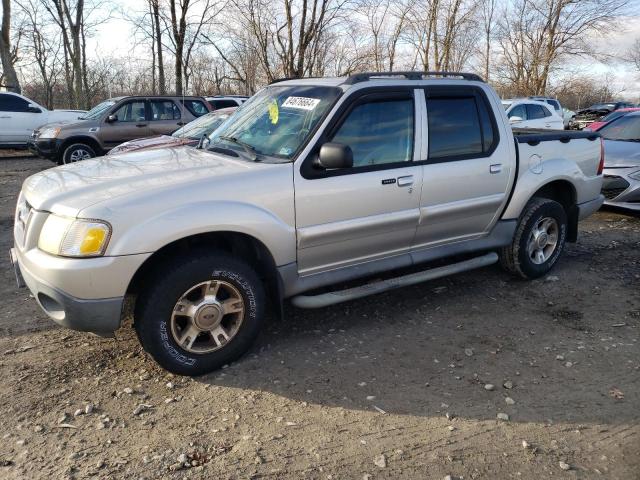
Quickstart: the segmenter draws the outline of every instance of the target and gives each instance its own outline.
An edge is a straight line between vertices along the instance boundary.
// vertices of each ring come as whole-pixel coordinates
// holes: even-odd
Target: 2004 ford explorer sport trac
[[[362,73],[342,78],[288,80],[271,84],[249,100],[199,148],[172,148],[114,155],[43,171],[25,180],[17,205],[12,256],[19,281],[24,281],[46,313],[61,326],[108,335],[120,327],[125,295],[134,298],[134,326],[145,350],[165,369],[184,375],[204,374],[235,360],[249,348],[263,325],[267,303],[280,312],[284,298],[301,308],[320,307],[498,262],[508,271],[530,280],[544,275],[556,264],[566,242],[577,241],[577,222],[600,208],[603,159],[600,136],[594,132],[512,131],[498,95],[476,75],[452,73]],[[446,265],[340,291],[340,283],[442,258],[451,258]]]

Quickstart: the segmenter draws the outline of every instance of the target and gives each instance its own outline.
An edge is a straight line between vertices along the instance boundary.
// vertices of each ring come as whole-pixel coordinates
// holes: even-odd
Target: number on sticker
[[[282,103],[281,107],[286,108],[293,108],[307,110],[313,110],[317,106],[321,99],[310,98],[306,97],[289,97]]]

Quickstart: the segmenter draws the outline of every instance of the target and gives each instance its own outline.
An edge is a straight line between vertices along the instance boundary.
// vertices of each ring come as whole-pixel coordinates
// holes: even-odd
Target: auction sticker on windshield
[[[293,96],[287,98],[281,105],[282,108],[293,108],[307,110],[313,110],[317,106],[321,99],[310,98],[306,97],[297,97]]]

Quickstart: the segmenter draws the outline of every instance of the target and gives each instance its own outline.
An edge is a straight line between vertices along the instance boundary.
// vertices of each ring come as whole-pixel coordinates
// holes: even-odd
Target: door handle
[[[397,183],[398,187],[403,187],[412,185],[414,180],[413,179],[413,175],[410,175],[406,176],[402,176],[397,178]]]
[[[145,123],[140,123],[136,124],[136,127],[145,127],[148,125]]]
[[[496,174],[501,172],[502,170],[502,164],[494,164],[490,165],[490,173],[492,174]]]
[[[9,119],[13,117],[10,116],[0,116],[1,119]]]
[[[183,122],[177,122],[177,125],[179,126],[183,126],[187,123]]]

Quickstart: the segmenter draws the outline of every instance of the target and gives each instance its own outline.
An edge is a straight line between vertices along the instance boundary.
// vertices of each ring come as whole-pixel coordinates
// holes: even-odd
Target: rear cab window
[[[433,163],[489,156],[497,146],[499,139],[494,117],[485,95],[477,89],[453,88],[448,92],[446,88],[441,90],[435,89],[426,91],[427,114],[428,124],[428,162]]]
[[[219,109],[238,106],[238,102],[234,100],[230,100],[226,99],[228,100],[210,100],[209,102],[215,110]]]

